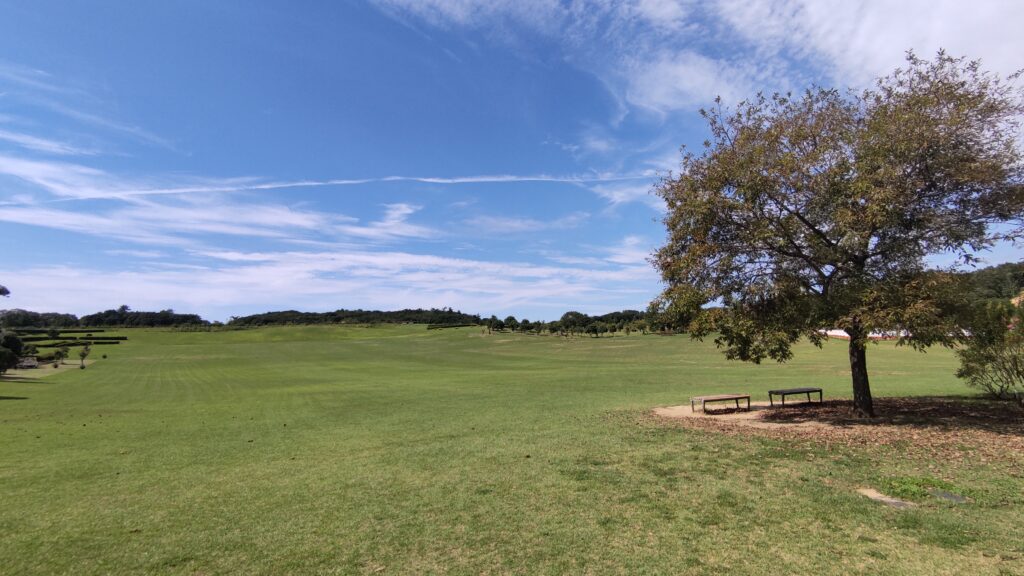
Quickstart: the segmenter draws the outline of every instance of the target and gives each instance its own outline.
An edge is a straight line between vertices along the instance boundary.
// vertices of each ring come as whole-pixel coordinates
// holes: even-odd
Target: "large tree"
[[[931,61],[908,54],[906,65],[860,93],[815,87],[799,96],[758,96],[728,111],[718,99],[714,108],[702,111],[712,134],[700,154],[684,153],[679,175],[665,177],[656,190],[667,204],[668,241],[654,256],[667,287],[654,307],[673,316],[697,338],[717,332],[716,341],[730,358],[758,362],[767,357],[782,362],[791,357],[791,345],[804,336],[820,346],[823,328],[838,327],[847,331],[855,410],[862,415],[874,415],[864,348],[872,331],[893,331],[902,342],[919,348],[935,344],[952,344],[958,336],[958,277],[950,270],[928,269],[927,257],[938,254],[954,255],[966,264],[995,242],[1018,233],[1024,196],[1018,120],[1024,108],[1015,76],[1005,79],[984,71],[979,63],[940,53]]]

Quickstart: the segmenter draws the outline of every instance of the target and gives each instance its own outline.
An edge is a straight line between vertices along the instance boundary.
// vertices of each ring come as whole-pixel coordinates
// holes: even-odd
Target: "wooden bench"
[[[699,396],[690,398],[691,404],[691,412],[695,411],[694,405],[698,402],[701,403],[702,411],[706,412],[705,405],[709,402],[735,401],[736,409],[740,410],[740,400],[745,399],[747,404],[746,409],[750,412],[750,395],[740,394],[722,394],[720,395]]]
[[[822,402],[822,389],[815,387],[802,387],[800,388],[770,390],[769,392],[770,405],[774,406],[773,397],[777,395],[781,397],[781,403],[783,407],[785,404],[785,397],[789,395],[798,395],[805,394],[807,398],[807,402],[811,402],[811,393],[817,393],[819,397],[819,403]]]

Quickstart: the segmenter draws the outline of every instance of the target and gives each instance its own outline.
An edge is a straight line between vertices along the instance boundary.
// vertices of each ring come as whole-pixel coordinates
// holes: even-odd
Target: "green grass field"
[[[1024,477],[996,464],[927,461],[901,455],[896,448],[870,449],[724,435],[667,425],[648,416],[651,407],[684,403],[693,394],[747,390],[762,399],[771,386],[821,385],[830,397],[850,394],[845,342],[800,347],[789,365],[728,363],[712,345],[678,337],[561,338],[481,333],[479,329],[428,331],[423,327],[291,327],[215,333],[128,331],[128,343],[93,349],[94,364],[85,370],[67,368],[41,379],[0,381],[0,574],[481,574],[1024,574]],[[924,354],[883,344],[871,347],[868,358],[875,395],[962,395],[968,390],[954,377],[955,357],[943,349]],[[959,506],[925,499],[913,510],[888,509],[853,492],[858,486],[886,487],[939,477],[972,500]]]

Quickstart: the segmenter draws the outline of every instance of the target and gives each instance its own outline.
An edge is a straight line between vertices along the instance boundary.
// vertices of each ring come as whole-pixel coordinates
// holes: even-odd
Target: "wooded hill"
[[[438,325],[477,324],[481,322],[480,316],[467,314],[447,308],[442,309],[406,309],[395,311],[381,311],[351,310],[340,309],[332,312],[317,313],[313,312],[301,312],[293,310],[269,312],[261,314],[230,318],[228,326],[252,326],[294,324],[329,324],[334,323],[357,324],[392,323],[409,323]]]

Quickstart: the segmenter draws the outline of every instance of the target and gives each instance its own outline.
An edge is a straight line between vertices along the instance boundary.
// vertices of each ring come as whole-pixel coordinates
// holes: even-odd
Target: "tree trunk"
[[[857,415],[863,417],[875,417],[866,363],[866,351],[863,335],[860,331],[847,329],[847,333],[850,335],[849,348],[849,356],[851,368],[854,410]]]

